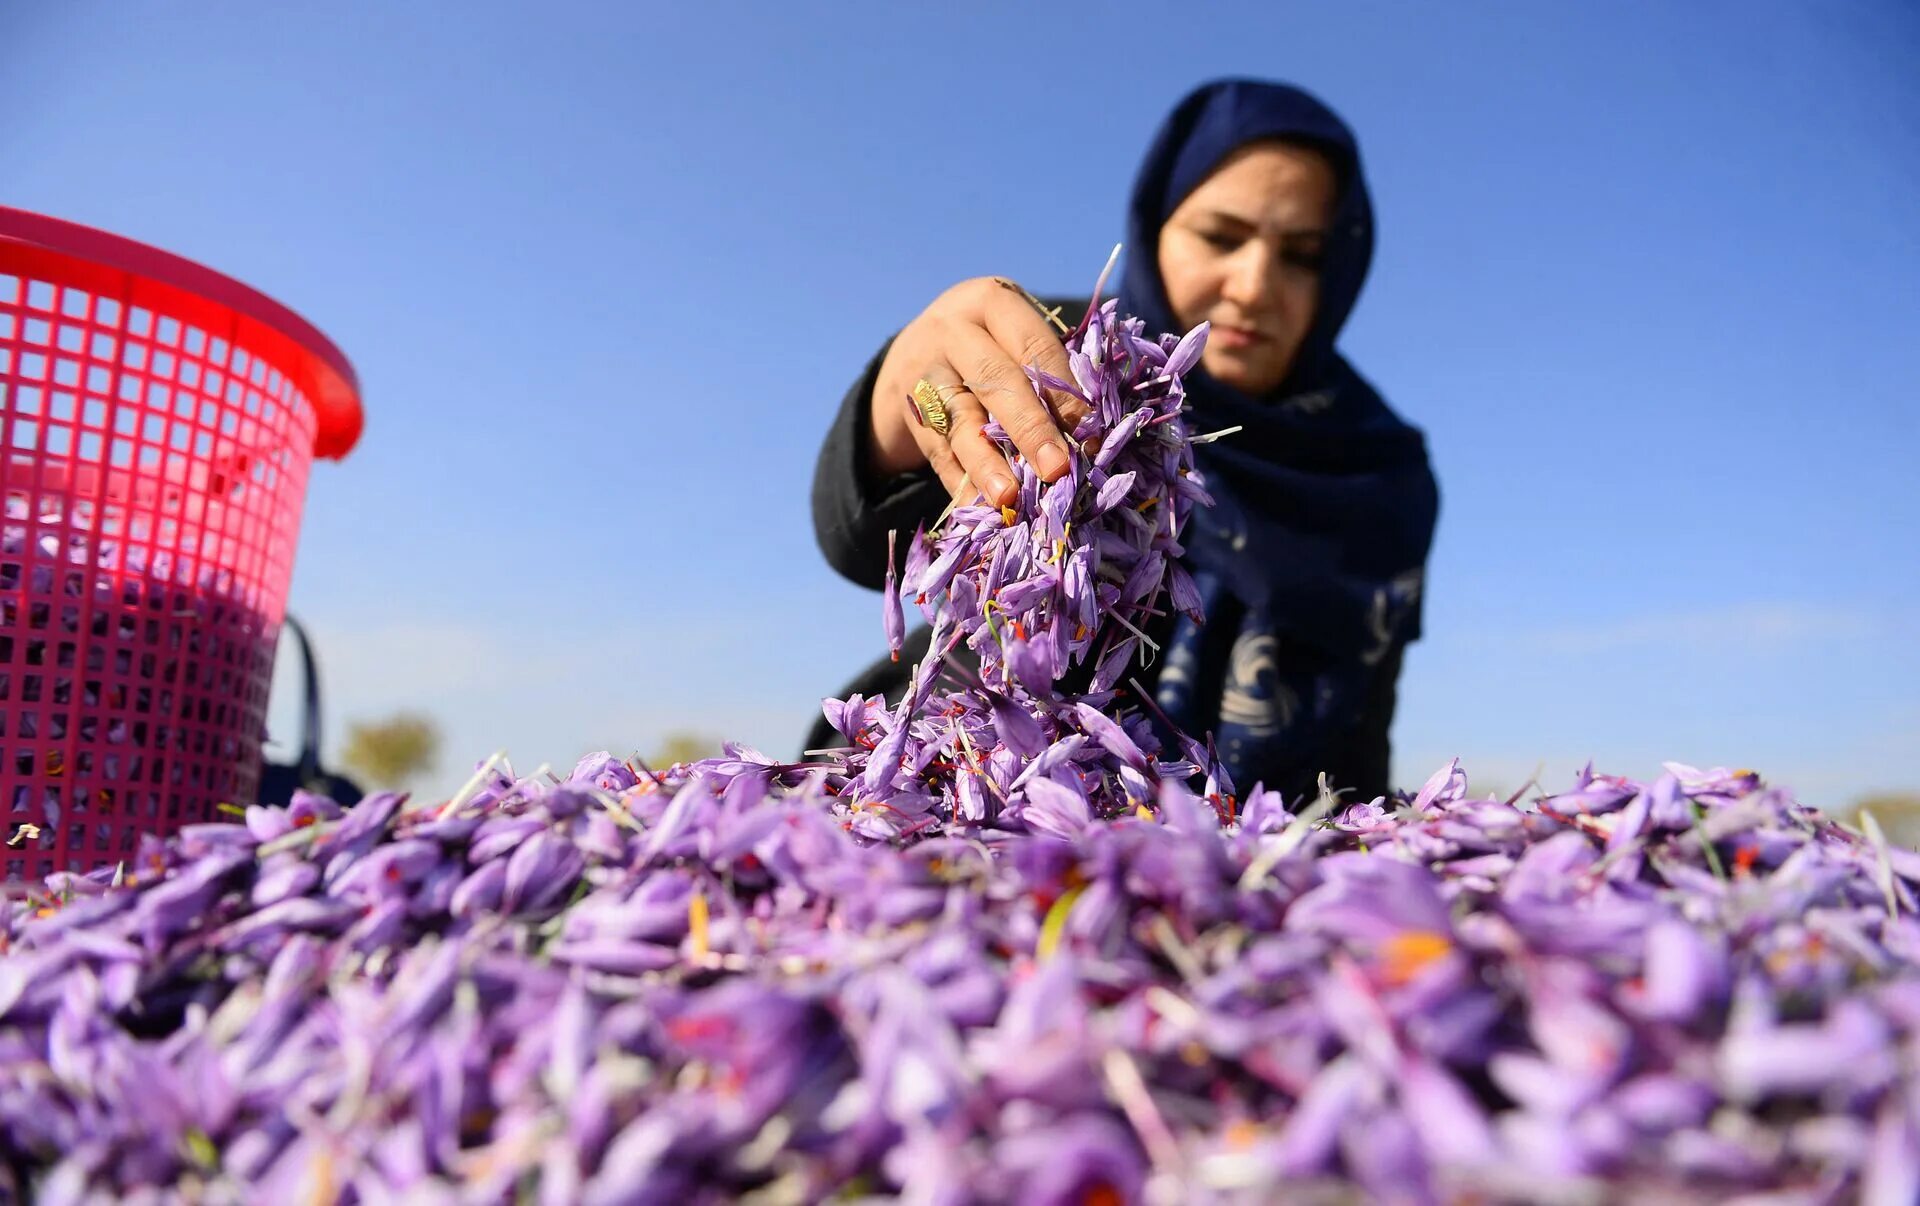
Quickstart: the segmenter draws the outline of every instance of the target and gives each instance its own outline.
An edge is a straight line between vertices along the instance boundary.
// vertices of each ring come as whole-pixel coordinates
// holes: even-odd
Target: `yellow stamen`
[[[323,1149],[315,1152],[309,1172],[309,1183],[310,1191],[307,1201],[315,1206],[325,1206],[337,1199],[333,1162],[330,1152]]]
[[[1062,939],[1067,918],[1074,904],[1085,889],[1085,885],[1081,884],[1072,888],[1056,900],[1045,918],[1040,936],[1036,944],[1036,957],[1042,961],[1051,958]]]
[[[703,891],[695,891],[689,902],[689,926],[693,959],[704,960],[709,952],[709,908]]]
[[[1409,931],[1393,937],[1386,943],[1382,952],[1386,979],[1389,984],[1397,986],[1409,982],[1434,962],[1451,953],[1453,944],[1446,935],[1430,931]]]
[[[1225,1128],[1224,1138],[1228,1147],[1238,1150],[1243,1150],[1253,1145],[1260,1135],[1260,1128],[1250,1120],[1238,1119]]]

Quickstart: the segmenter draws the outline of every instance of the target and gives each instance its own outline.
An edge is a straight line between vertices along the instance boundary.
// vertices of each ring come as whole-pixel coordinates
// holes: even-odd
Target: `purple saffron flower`
[[[202,922],[211,905],[228,886],[228,880],[244,866],[254,861],[250,852],[222,849],[210,853],[141,896],[137,908],[140,930],[150,950],[158,950],[172,937]]]
[[[1609,1098],[1613,1106],[1629,1123],[1649,1133],[1661,1134],[1676,1132],[1704,1124],[1719,1099],[1712,1089],[1699,1081],[1672,1074],[1652,1073],[1624,1082]]]
[[[1145,770],[1148,764],[1147,755],[1124,729],[1098,709],[1081,702],[1074,705],[1073,713],[1085,731],[1122,762],[1136,770]]]
[[[1863,1181],[1861,1201],[1867,1203],[1910,1203],[1920,1199],[1920,1120],[1915,1119],[1911,1094],[1889,1093],[1882,1103],[1874,1130]]]
[[[570,892],[584,867],[584,859],[575,845],[551,831],[543,829],[531,835],[508,859],[502,898],[502,909],[508,913],[538,910],[548,906]]]
[[[1892,1037],[1885,1021],[1862,1000],[1841,1000],[1830,1017],[1819,1023],[1789,1023],[1763,1029],[1729,1034],[1720,1045],[1716,1065],[1720,1086],[1729,1099],[1745,1102],[1776,1095],[1814,1094],[1829,1088],[1871,1087],[1883,1082],[1894,1070],[1890,1047]]]
[[[285,899],[305,895],[317,885],[321,877],[320,868],[311,863],[290,858],[268,870],[263,870],[255,882],[252,892],[252,902],[256,908],[262,908]]]
[[[1137,410],[1119,420],[1103,439],[1099,452],[1094,456],[1094,466],[1105,469],[1112,465],[1131,441],[1148,412],[1144,410]]]
[[[985,693],[992,714],[994,727],[1001,742],[1018,755],[1030,757],[1040,754],[1050,743],[1046,732],[1041,725],[1023,705],[1005,696],[994,693]]]
[[[1202,322],[1183,336],[1167,356],[1165,375],[1170,378],[1184,376],[1199,362],[1210,332],[1210,323]]]
[[[893,660],[897,662],[904,642],[905,627],[901,601],[895,573],[895,561],[896,533],[888,532],[888,560],[882,595],[883,628]]]
[[[496,860],[486,864],[469,874],[452,896],[449,908],[453,916],[470,918],[489,913],[497,909],[504,892],[507,870],[506,860]]]
[[[1448,909],[1437,893],[1434,877],[1425,868],[1384,856],[1353,853],[1329,855],[1319,861],[1323,884],[1296,901],[1287,914],[1287,929],[1378,946],[1408,932],[1430,933],[1444,937],[1453,932]]]
[[[1277,1159],[1281,1175],[1292,1179],[1330,1171],[1338,1148],[1341,1123],[1377,1084],[1374,1073],[1352,1054],[1337,1057],[1316,1075],[1282,1128]]]
[[[1725,948],[1694,926],[1674,918],[1657,923],[1647,932],[1645,965],[1640,987],[1626,991],[1627,1002],[1641,1017],[1683,1024],[1692,1021],[1700,1012],[1724,996],[1731,978]]]
[[[602,751],[584,756],[576,765],[568,779],[570,783],[581,784],[616,794],[627,791],[637,785],[638,777],[626,763],[606,752]]]
[[[468,851],[468,863],[478,866],[509,855],[521,847],[531,835],[546,827],[546,820],[537,816],[522,816],[503,815],[488,819],[476,833]]]
[[[292,831],[294,826],[287,809],[262,807],[258,805],[249,805],[245,811],[245,825],[262,844],[278,838]]]
[[[1135,470],[1109,476],[1099,487],[1097,491],[1092,513],[1099,516],[1123,503],[1135,484],[1137,476]]]
[[[1041,1206],[1082,1206],[1140,1201],[1144,1187],[1145,1163],[1136,1140],[1120,1123],[1103,1114],[1082,1113],[1051,1125],[1013,1133],[996,1145],[992,1160],[1012,1178],[1014,1187],[1009,1199]]]
[[[1035,832],[1070,841],[1078,839],[1093,822],[1085,796],[1048,778],[1035,778],[1025,785],[1025,801],[1019,815],[1029,828]]]

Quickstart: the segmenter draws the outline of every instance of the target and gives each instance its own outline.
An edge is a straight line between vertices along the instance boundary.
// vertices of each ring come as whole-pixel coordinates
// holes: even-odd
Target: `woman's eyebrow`
[[[1258,224],[1231,212],[1220,210],[1203,211],[1202,216],[1222,224],[1251,230],[1256,229]]]
[[[1259,224],[1235,213],[1222,210],[1204,210],[1201,216],[1217,223],[1241,230],[1251,231],[1259,229]],[[1277,232],[1282,239],[1324,238],[1327,232],[1324,227],[1315,226],[1286,229]]]

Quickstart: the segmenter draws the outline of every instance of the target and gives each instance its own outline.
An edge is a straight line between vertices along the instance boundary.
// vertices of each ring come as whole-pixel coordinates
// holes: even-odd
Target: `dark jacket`
[[[882,588],[887,562],[887,533],[892,530],[905,542],[921,524],[931,525],[948,503],[948,495],[932,469],[922,469],[891,480],[877,480],[867,460],[870,431],[869,400],[889,344],[882,347],[849,390],[831,424],[817,463],[811,498],[816,537],[828,563],[849,580],[875,590]],[[1360,722],[1323,746],[1311,769],[1293,771],[1284,782],[1266,782],[1292,799],[1315,790],[1316,771],[1325,771],[1336,787],[1351,788],[1356,797],[1367,800],[1388,790],[1389,736],[1404,645],[1398,643],[1376,664]],[[907,684],[911,669],[925,652],[929,631],[923,627],[912,632],[897,664],[883,654],[838,691],[838,698],[857,693],[897,701]],[[803,748],[830,748],[845,741],[818,718]],[[1049,298],[1045,304],[1062,306],[1062,316],[1070,327],[1084,314],[1085,300]],[[1307,662],[1322,655],[1301,645],[1283,646],[1279,657]],[[1148,635],[1164,645],[1171,627],[1171,617],[1161,617],[1146,628]],[[1158,661],[1136,673],[1143,687],[1153,691],[1161,666]],[[1071,677],[1060,685],[1068,692],[1082,685]],[[955,654],[971,656],[963,644]]]

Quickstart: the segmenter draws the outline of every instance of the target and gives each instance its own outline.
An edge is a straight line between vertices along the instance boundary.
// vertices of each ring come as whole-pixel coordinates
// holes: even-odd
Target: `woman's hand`
[[[1020,452],[1049,483],[1064,474],[1069,462],[1062,430],[1071,430],[1088,412],[1087,405],[1071,395],[1055,392],[1042,401],[1023,368],[1028,363],[1062,380],[1074,380],[1058,329],[1039,313],[1020,288],[1004,278],[980,277],[951,286],[898,334],[883,362],[870,400],[873,442],[869,452],[876,475],[885,479],[930,464],[951,494],[979,492],[995,505],[1012,505],[1017,495],[1005,454],[980,432],[989,417],[999,422]],[[936,385],[950,418],[946,437],[918,421],[910,393],[922,377]]]

